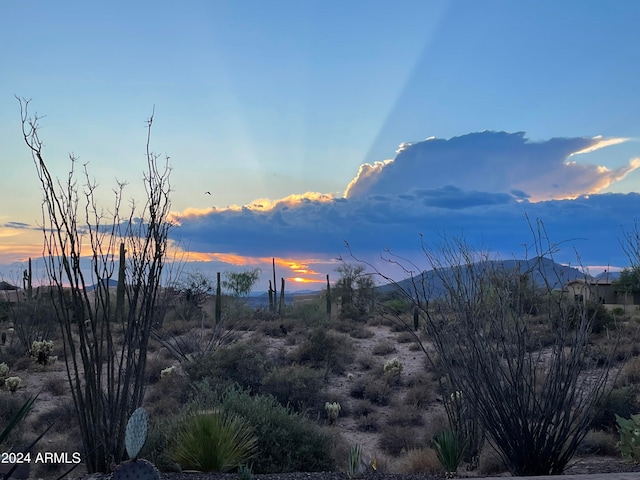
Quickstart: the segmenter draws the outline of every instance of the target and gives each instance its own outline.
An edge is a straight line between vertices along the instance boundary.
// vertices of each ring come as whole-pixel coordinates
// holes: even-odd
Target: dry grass
[[[435,476],[442,476],[446,471],[439,461],[435,451],[431,448],[415,448],[407,451],[393,461],[390,467],[392,473],[405,474],[415,474]]]
[[[374,346],[372,350],[372,354],[382,356],[388,355],[396,352],[396,346],[391,342],[387,340],[384,340],[379,342]]]
[[[622,368],[616,380],[616,385],[620,387],[627,386],[636,385],[640,385],[640,357],[636,356],[628,359]]]
[[[503,461],[495,450],[486,443],[480,454],[478,468],[478,474],[485,476],[497,476],[502,474],[508,470]]]
[[[577,453],[580,455],[590,455],[613,456],[617,456],[619,452],[616,445],[619,439],[618,435],[610,432],[590,430],[587,434],[579,446]]]

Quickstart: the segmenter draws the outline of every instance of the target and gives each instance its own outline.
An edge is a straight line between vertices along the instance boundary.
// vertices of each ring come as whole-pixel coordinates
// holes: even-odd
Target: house
[[[612,279],[605,279],[579,278],[568,282],[565,286],[565,290],[568,294],[569,298],[573,298],[577,302],[593,302],[602,304],[609,310],[619,307],[624,308],[631,306],[636,306],[640,307],[640,294],[624,291],[624,289],[616,285]]]

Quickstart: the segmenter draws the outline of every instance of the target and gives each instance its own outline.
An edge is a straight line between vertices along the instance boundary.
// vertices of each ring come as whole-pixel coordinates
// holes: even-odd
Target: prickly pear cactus
[[[146,441],[148,429],[148,423],[146,411],[142,407],[138,407],[133,413],[129,419],[125,432],[125,446],[128,454],[131,460],[122,463],[115,469],[112,476],[112,480],[160,480],[160,476],[158,471],[153,464],[146,460],[137,458]]]
[[[119,465],[113,473],[111,480],[160,480],[160,474],[153,464],[146,460],[139,459],[137,460],[133,460],[127,461]]]
[[[139,407],[132,414],[127,424],[125,434],[125,447],[130,459],[136,460],[146,441],[148,429],[148,425],[147,414],[143,407]]]

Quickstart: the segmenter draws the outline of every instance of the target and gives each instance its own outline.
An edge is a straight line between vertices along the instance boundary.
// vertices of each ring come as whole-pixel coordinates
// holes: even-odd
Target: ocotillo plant
[[[124,307],[125,293],[126,271],[126,256],[125,243],[120,243],[119,259],[118,280],[116,294],[116,308],[115,312],[117,321],[124,321]]]
[[[215,299],[215,319],[216,325],[219,325],[221,321],[222,311],[222,307],[221,302],[222,304],[221,283],[221,273],[217,271],[216,301]]]
[[[331,301],[332,303],[331,296],[331,290],[329,278],[329,274],[326,275],[327,280],[327,284],[326,303],[326,309],[327,315],[330,319],[331,317],[331,306],[332,308]]]

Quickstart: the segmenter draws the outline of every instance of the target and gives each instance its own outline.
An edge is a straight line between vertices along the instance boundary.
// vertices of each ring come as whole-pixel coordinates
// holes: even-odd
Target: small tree
[[[620,273],[619,278],[612,283],[616,291],[624,293],[625,297],[624,303],[627,304],[627,296],[630,295],[635,299],[636,295],[640,292],[640,266],[629,268],[624,268]]]
[[[261,272],[259,268],[240,272],[224,272],[225,280],[222,281],[222,286],[228,291],[230,295],[236,298],[246,298],[251,292],[253,287],[257,281]]]
[[[374,281],[371,274],[366,273],[364,264],[354,264],[344,263],[335,270],[339,274],[339,278],[334,287],[334,289],[340,300],[340,317],[363,321],[373,312],[375,303]]]

